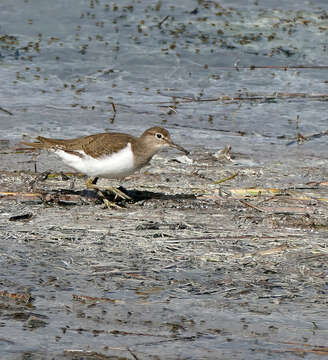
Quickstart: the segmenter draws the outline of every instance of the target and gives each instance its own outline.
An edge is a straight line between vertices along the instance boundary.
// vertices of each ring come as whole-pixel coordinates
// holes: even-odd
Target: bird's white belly
[[[55,150],[55,154],[59,156],[66,164],[77,171],[90,176],[96,176],[112,178],[122,178],[131,174],[135,171],[134,162],[134,158],[130,142],[126,147],[118,152],[103,156],[98,158],[94,158],[86,154],[82,151],[78,152],[83,156],[81,157],[71,154],[59,149]]]

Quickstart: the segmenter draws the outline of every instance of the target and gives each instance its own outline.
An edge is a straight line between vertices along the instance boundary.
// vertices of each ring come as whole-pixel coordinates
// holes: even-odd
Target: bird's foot
[[[97,193],[100,198],[101,198],[104,204],[105,208],[114,208],[121,209],[122,207],[116,203],[108,200],[105,195],[100,189],[96,188]]]
[[[122,209],[122,207],[114,202],[112,202],[105,198],[102,198],[104,205],[105,208],[109,208],[109,209],[111,208]]]
[[[124,200],[132,200],[132,198],[120,190],[114,187],[110,186],[108,187],[104,187],[103,189],[111,192],[115,194],[115,199],[118,198],[120,198]]]
[[[105,187],[101,189],[95,184],[97,180],[97,178],[95,179],[89,178],[86,183],[87,188],[95,190],[100,198],[101,198],[106,208],[121,208],[121,206],[114,202],[108,200],[105,195],[103,191],[103,190],[112,192],[115,196],[114,200],[118,199],[119,198],[125,200],[131,200],[131,198],[127,195],[118,189],[114,187],[110,186],[111,187]]]

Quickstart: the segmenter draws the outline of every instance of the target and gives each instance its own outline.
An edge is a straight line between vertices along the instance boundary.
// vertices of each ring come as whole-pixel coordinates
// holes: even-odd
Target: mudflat
[[[84,189],[85,178],[68,170],[54,157],[44,154],[38,157],[17,151],[11,146],[2,145],[0,180],[1,278],[0,305],[1,320],[0,335],[1,352],[8,359],[218,359],[248,358],[257,359],[279,358],[288,359],[306,355],[309,359],[328,354],[327,341],[327,210],[328,192],[324,167],[305,167],[273,162],[264,166],[248,166],[245,154],[216,153],[195,147],[190,156],[193,161],[174,153],[160,153],[145,170],[119,182],[101,179],[100,185],[119,185],[135,200],[121,204],[122,209],[105,209],[95,193]]]

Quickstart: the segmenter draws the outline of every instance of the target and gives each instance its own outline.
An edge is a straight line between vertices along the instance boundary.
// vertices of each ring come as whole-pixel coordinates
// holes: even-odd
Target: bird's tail
[[[19,143],[27,146],[32,147],[36,149],[45,149],[49,148],[49,145],[46,138],[41,137],[37,137],[38,142],[27,142],[23,141]]]

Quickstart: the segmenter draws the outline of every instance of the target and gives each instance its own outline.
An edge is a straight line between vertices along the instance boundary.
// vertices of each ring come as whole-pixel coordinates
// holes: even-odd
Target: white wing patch
[[[132,174],[135,170],[134,165],[134,158],[130,142],[127,146],[118,152],[103,156],[98,158],[94,158],[88,155],[83,151],[77,151],[83,156],[81,157],[71,154],[59,149],[54,151],[64,162],[66,164],[77,171],[90,176],[96,176],[112,178],[122,178]]]

